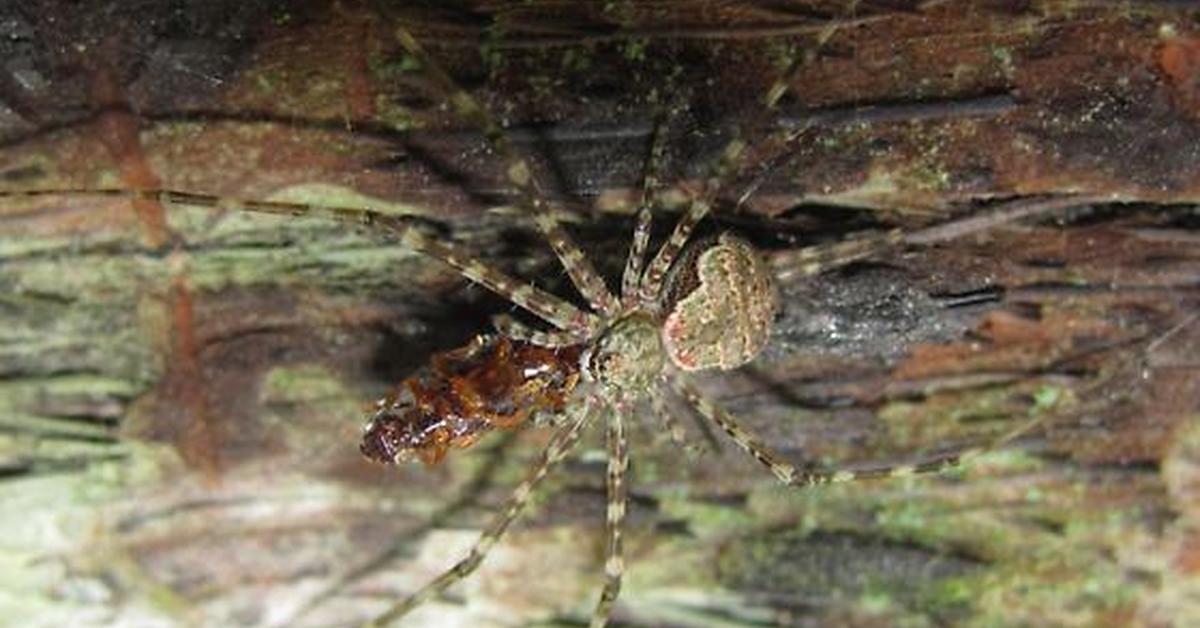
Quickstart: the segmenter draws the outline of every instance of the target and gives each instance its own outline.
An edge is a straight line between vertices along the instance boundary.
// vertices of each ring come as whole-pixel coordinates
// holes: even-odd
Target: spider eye
[[[662,331],[663,344],[671,360],[682,370],[691,371],[714,368],[731,369],[747,363],[760,353],[767,342],[777,306],[776,288],[768,268],[759,253],[744,241],[728,234],[723,234],[714,240],[701,241],[680,257],[668,280],[663,309],[667,314]]]

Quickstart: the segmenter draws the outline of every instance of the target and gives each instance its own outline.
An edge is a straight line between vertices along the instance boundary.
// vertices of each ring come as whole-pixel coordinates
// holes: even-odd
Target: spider
[[[419,42],[407,32],[400,32],[401,43],[445,93],[459,115],[479,126],[505,165],[507,180],[518,192],[520,206],[532,214],[535,225],[549,243],[588,307],[581,308],[494,268],[423,230],[419,221],[364,209],[234,200],[168,190],[110,191],[115,194],[150,197],[171,205],[207,205],[278,214],[317,215],[364,225],[442,262],[554,327],[553,331],[540,331],[506,319],[497,320],[498,333],[509,339],[562,352],[580,346],[576,366],[582,380],[542,455],[464,559],[374,620],[385,625],[469,575],[504,534],[554,465],[568,456],[589,425],[605,422],[607,446],[607,487],[605,581],[590,623],[604,626],[617,599],[623,574],[622,527],[627,510],[626,477],[630,457],[625,425],[647,404],[673,438],[682,442],[683,431],[666,408],[668,396],[680,397],[786,485],[801,487],[873,477],[885,477],[940,470],[980,451],[974,450],[917,464],[852,472],[797,467],[776,454],[729,413],[700,393],[690,373],[733,370],[756,358],[766,346],[778,304],[775,284],[778,274],[811,274],[899,242],[906,237],[895,232],[816,251],[803,250],[771,266],[749,243],[728,232],[709,239],[692,237],[696,227],[709,213],[722,186],[746,161],[747,146],[739,135],[724,148],[711,173],[696,192],[665,242],[651,255],[649,249],[660,141],[652,148],[630,248],[616,295],[611,291],[593,265],[559,223],[545,201],[544,188],[527,161],[516,153],[500,124],[427,55]],[[364,448],[389,463],[411,455],[411,449],[388,441],[380,429],[388,423],[397,402],[385,400],[368,426]],[[785,93],[798,58],[769,89],[761,108],[771,111]],[[832,30],[821,34],[818,43],[832,35]]]
[[[773,270],[750,244],[727,232],[707,240],[693,241],[693,229],[710,212],[715,192],[740,159],[745,146],[738,138],[726,145],[704,192],[694,197],[665,242],[646,263],[652,220],[651,204],[656,183],[653,166],[661,150],[659,142],[654,145],[619,293],[614,295],[588,259],[546,208],[529,164],[513,152],[504,132],[485,109],[443,71],[408,31],[399,32],[400,41],[448,95],[458,114],[480,126],[506,164],[507,179],[520,191],[521,200],[587,304],[588,312],[423,236],[405,225],[387,224],[405,244],[437,258],[555,327],[551,332],[536,331],[508,319],[497,319],[498,332],[507,338],[562,351],[578,348],[578,368],[585,386],[581,401],[570,407],[543,453],[465,558],[376,618],[371,624],[388,624],[475,571],[525,506],[541,481],[568,455],[584,431],[597,420],[604,420],[607,446],[606,556],[603,588],[591,617],[591,627],[606,626],[620,590],[623,575],[622,524],[627,512],[626,477],[630,457],[625,425],[646,401],[675,440],[682,445],[682,430],[665,407],[667,393],[677,394],[786,485],[800,487],[876,477],[891,477],[941,470],[981,451],[975,450],[910,465],[851,471],[799,468],[783,460],[725,410],[701,394],[688,375],[698,371],[735,369],[753,360],[767,344],[778,303]],[[404,428],[399,396],[383,399],[366,429],[363,452],[383,462],[400,462],[414,449]],[[899,233],[863,242],[851,242],[802,259],[804,274],[818,273],[833,260],[847,260],[879,246],[899,242]],[[762,106],[772,110],[787,89],[789,70],[769,90]],[[364,212],[358,219],[371,225],[378,218]],[[473,432],[464,441],[474,442]]]

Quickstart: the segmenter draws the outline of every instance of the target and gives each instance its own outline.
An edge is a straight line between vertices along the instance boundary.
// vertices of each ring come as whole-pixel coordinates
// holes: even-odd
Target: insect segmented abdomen
[[[537,412],[560,413],[578,382],[581,345],[550,348],[495,335],[477,337],[469,346],[435,355],[428,368],[406,379],[393,391],[377,402],[375,414],[367,426],[360,448],[365,457],[391,465],[415,457],[428,464],[438,463],[450,448],[466,448],[494,428],[517,428]]]

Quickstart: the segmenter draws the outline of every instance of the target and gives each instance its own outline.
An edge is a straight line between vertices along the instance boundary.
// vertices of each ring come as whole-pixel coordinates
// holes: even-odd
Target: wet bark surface
[[[833,3],[342,3],[338,5],[102,2],[85,14],[54,3],[0,10],[0,186],[4,188],[170,188],[247,198],[274,198],[415,212],[480,257],[568,298],[578,297],[505,184],[502,164],[394,38],[402,24],[503,124],[546,183],[543,191],[614,286],[628,246],[651,134],[660,127],[668,138],[655,236],[661,238],[731,137],[746,139],[745,167],[727,183],[705,233],[733,230],[761,247],[781,276],[781,310],[768,350],[746,369],[703,377],[704,388],[793,463],[868,469],[989,443],[1034,418],[1041,423],[997,452],[940,475],[789,491],[729,442],[702,454],[680,452],[648,410],[635,416],[626,581],[614,618],[624,625],[1186,625],[1197,617],[1200,433],[1200,215],[1199,13],[1178,2],[860,2],[851,13]],[[50,624],[355,625],[457,559],[550,437],[545,428],[496,435],[434,467],[377,467],[357,453],[365,407],[436,353],[462,346],[513,307],[440,265],[365,232],[315,219],[284,219],[107,198],[0,199],[0,611]],[[474,577],[413,617],[413,624],[571,624],[586,620],[603,575],[604,466],[601,430],[595,429]],[[909,232],[908,243],[811,277],[797,272],[797,250],[888,228]],[[791,60],[805,56],[778,111],[763,115],[757,103]],[[1074,195],[1079,201],[1017,221],[994,208]],[[696,444],[707,443],[681,402],[675,408]]]

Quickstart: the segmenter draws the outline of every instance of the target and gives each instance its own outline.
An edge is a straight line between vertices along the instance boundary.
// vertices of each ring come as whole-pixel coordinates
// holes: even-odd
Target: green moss
[[[1074,393],[1070,389],[1034,381],[1021,381],[1011,384],[986,388],[935,393],[927,400],[919,402],[892,401],[879,410],[878,416],[888,427],[889,445],[904,449],[931,443],[961,440],[986,428],[985,438],[997,438],[1022,426],[1021,420],[1046,418],[1070,408],[1075,402]],[[975,446],[991,446],[986,439]]]
[[[268,371],[262,380],[260,396],[264,403],[301,403],[343,396],[347,393],[341,382],[326,369],[317,365],[300,365],[275,368]]]
[[[1066,390],[1062,388],[1046,384],[1037,388],[1033,395],[1035,403],[1035,407],[1032,412],[1039,412],[1052,409],[1065,397]]]
[[[265,96],[273,96],[277,90],[271,79],[268,75],[261,73],[254,75],[254,81],[257,88],[260,93]]]
[[[634,38],[625,42],[623,50],[624,56],[627,60],[641,62],[646,60],[646,53],[648,41],[640,38]]]
[[[1062,531],[1031,529],[1029,521],[1041,517],[1060,518],[1065,511],[1077,513],[1078,509],[1062,501],[1071,488],[1033,485],[1026,491],[1042,494],[1022,503],[1007,502],[1004,509],[977,509],[973,496],[993,495],[994,487],[1006,486],[1039,462],[1023,452],[1005,452],[986,457],[987,472],[958,487],[935,477],[814,489],[806,495],[781,492],[754,502],[746,509],[759,515],[746,523],[760,527],[772,521],[788,521],[790,527],[744,538],[722,555],[719,570],[729,576],[769,572],[772,583],[784,577],[796,579],[781,586],[807,590],[847,591],[846,586],[862,588],[850,604],[860,613],[886,612],[890,618],[919,623],[934,618],[977,626],[1020,625],[1034,620],[1057,624],[1090,625],[1108,613],[1119,613],[1144,594],[1130,584],[1104,547],[1120,547],[1139,526],[1140,513],[1103,510],[1066,519]],[[812,561],[812,551],[802,549],[817,535],[829,535],[831,530],[860,530],[871,543],[882,543],[880,552],[861,550],[863,556],[896,553],[891,547],[918,547],[932,554],[979,556],[979,568],[914,582],[888,580],[888,569],[863,567],[864,580],[854,586],[851,579],[841,585],[832,572],[823,575],[820,561],[808,567],[792,562],[792,554]],[[1079,484],[1075,500],[1087,501],[1088,484]],[[851,559],[854,552],[830,561],[831,566]],[[875,513],[869,524],[862,523],[864,512]]]
[[[0,485],[0,529],[4,530],[4,543],[0,545],[0,610],[14,617],[53,617],[55,613],[71,612],[71,595],[92,597],[112,595],[114,586],[109,580],[89,573],[111,572],[113,554],[102,549],[108,544],[106,510],[96,509],[99,504],[112,505],[127,496],[157,485],[170,468],[177,468],[178,459],[168,448],[128,443],[114,446],[126,455],[113,459],[99,460],[69,473],[34,473],[21,477],[12,477]],[[80,545],[87,545],[98,553],[81,556],[76,552]],[[105,382],[98,385],[105,390],[120,389],[120,384]],[[76,389],[83,381],[63,381],[65,388]],[[80,596],[80,606],[90,605]],[[64,623],[70,623],[70,617],[62,617]]]
[[[506,34],[504,25],[498,21],[494,21],[485,28],[479,50],[480,59],[490,78],[495,80],[504,69],[507,58],[502,48],[502,44]]]
[[[687,520],[692,533],[701,536],[709,536],[718,535],[724,532],[740,529],[752,524],[755,519],[754,513],[749,509],[738,508],[723,504],[715,504],[686,498],[680,499],[665,499],[659,504],[661,511],[666,517]]]
[[[114,430],[101,419],[92,420],[66,417],[53,414],[53,408],[62,406],[74,407],[88,403],[114,403],[122,399],[130,399],[137,391],[130,382],[114,378],[85,375],[19,379],[0,383],[0,425],[4,426],[6,439],[0,439],[0,456],[19,458],[36,452],[21,450],[27,447],[37,447],[43,438],[54,438],[54,446],[37,452],[52,457],[69,457],[82,454],[102,454],[114,446],[106,440],[116,437]],[[39,413],[43,408],[51,408]]]
[[[932,583],[921,591],[918,607],[926,609],[932,614],[942,616],[962,617],[968,614],[978,598],[979,594],[977,583],[982,579],[975,576],[966,576],[945,578]]]
[[[563,50],[560,65],[563,70],[570,74],[583,73],[589,70],[593,63],[590,51],[584,47],[570,47]]]
[[[1008,77],[1014,76],[1016,72],[1016,68],[1012,50],[1005,46],[994,45],[989,48],[993,60],[998,66],[1003,76]]]

